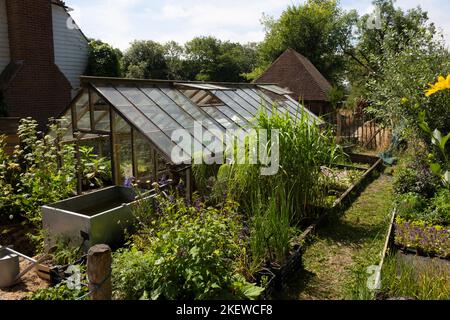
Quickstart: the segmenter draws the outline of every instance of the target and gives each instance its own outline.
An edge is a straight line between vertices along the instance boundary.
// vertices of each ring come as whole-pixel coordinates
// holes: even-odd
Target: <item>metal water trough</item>
[[[132,204],[136,202],[136,193],[133,189],[115,186],[107,188],[81,196],[76,197],[50,205],[42,207],[42,212],[43,226],[46,233],[46,248],[54,246],[59,241],[66,241],[70,240],[70,244],[74,246],[78,246],[82,245],[85,252],[90,247],[97,244],[107,244],[114,247],[122,245],[124,241],[124,230],[132,227],[134,221],[132,213]]]

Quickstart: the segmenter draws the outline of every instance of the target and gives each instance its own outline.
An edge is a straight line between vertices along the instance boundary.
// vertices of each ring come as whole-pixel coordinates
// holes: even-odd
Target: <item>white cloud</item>
[[[153,0],[149,1],[141,0],[69,0],[69,4],[77,10],[72,14],[87,36],[102,39],[122,49],[126,49],[131,41],[138,39],[149,39],[162,42],[170,40],[174,40],[183,43],[196,36],[213,35],[223,40],[246,42],[261,41],[264,37],[264,31],[260,22],[263,13],[278,16],[289,5],[302,3],[306,0],[211,0],[207,1],[199,0]],[[397,5],[403,8],[411,8],[421,4],[424,10],[429,11],[431,20],[444,30],[450,44],[450,22],[447,17],[450,7],[449,1],[444,0],[398,0]],[[341,0],[345,9],[356,9],[361,13],[369,13],[372,9],[371,0]]]

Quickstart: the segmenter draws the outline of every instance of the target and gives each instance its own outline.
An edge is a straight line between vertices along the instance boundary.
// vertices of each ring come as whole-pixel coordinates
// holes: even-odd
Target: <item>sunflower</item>
[[[434,94],[438,92],[443,90],[450,89],[450,75],[448,75],[447,78],[440,76],[435,84],[429,84],[430,88],[427,90],[426,91],[426,96],[429,97]]]

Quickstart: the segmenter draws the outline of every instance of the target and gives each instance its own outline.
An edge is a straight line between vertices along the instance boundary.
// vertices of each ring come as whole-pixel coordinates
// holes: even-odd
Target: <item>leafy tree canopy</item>
[[[114,48],[108,44],[103,42],[99,40],[91,40],[89,43],[89,53],[88,66],[86,72],[87,75],[93,76],[116,77],[121,76],[121,67],[120,63],[122,56],[121,50]]]
[[[340,73],[344,70],[345,58],[342,48],[349,46],[348,42],[357,17],[356,11],[347,12],[340,8],[337,0],[309,0],[304,4],[289,6],[282,14],[278,20],[265,16],[262,22],[266,30],[265,40],[259,46],[258,55],[260,68],[269,65],[289,47],[306,56],[329,80],[337,80]]]
[[[167,63],[165,57],[165,51],[163,45],[153,41],[135,41],[131,43],[130,48],[124,53],[123,64],[126,78],[143,78],[164,79],[168,79],[168,74]]]

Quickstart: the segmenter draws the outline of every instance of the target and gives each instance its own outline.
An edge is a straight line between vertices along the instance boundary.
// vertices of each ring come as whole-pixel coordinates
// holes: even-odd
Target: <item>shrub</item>
[[[29,118],[21,120],[18,132],[21,143],[15,150],[13,156],[7,156],[4,151],[5,141],[0,135],[0,218],[23,216],[38,227],[41,223],[40,206],[59,201],[75,194],[76,185],[75,152],[73,145],[63,144],[62,140],[65,130],[60,128],[52,120],[47,135],[37,131],[38,123],[34,120]],[[93,154],[93,149],[87,148],[82,148],[82,168],[86,183],[101,186],[104,180],[108,180],[110,168],[106,159],[100,158]]]
[[[263,290],[254,286],[237,274],[236,267],[241,249],[239,237],[241,231],[240,220],[236,213],[234,204],[228,205],[220,210],[204,206],[199,200],[192,206],[186,205],[185,200],[181,198],[172,197],[168,199],[161,195],[157,199],[157,210],[153,214],[155,218],[154,222],[143,229],[133,240],[136,245],[129,250],[124,250],[115,254],[113,265],[113,279],[115,296],[126,299],[167,299],[172,300],[234,298],[256,298]]]
[[[439,185],[439,181],[437,177],[431,172],[427,164],[417,161],[404,168],[399,169],[395,175],[394,184],[394,192],[400,195],[408,193],[415,193],[419,194],[428,199],[434,196]]]

